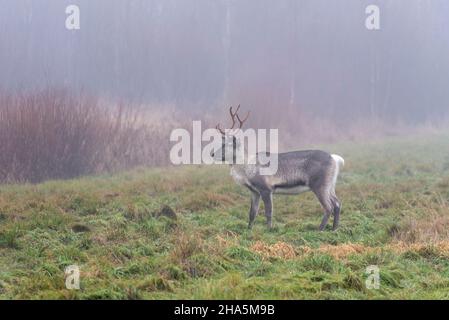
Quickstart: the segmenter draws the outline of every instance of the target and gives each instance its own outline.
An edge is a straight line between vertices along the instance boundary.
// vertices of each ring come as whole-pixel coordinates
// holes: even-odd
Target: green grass
[[[390,138],[380,142],[331,145],[324,148],[345,157],[346,165],[340,176],[337,191],[343,203],[340,228],[337,232],[317,230],[322,214],[317,200],[309,193],[298,196],[275,196],[274,230],[266,230],[262,210],[252,231],[247,230],[249,192],[242,187],[235,186],[225,166],[190,166],[166,169],[140,169],[111,176],[89,177],[66,181],[53,181],[37,185],[13,185],[0,187],[0,298],[5,299],[74,299],[380,299],[449,299],[449,135],[427,135],[422,137]],[[81,290],[65,289],[64,269],[74,263],[81,269]],[[380,267],[380,289],[367,290],[365,269],[369,264]],[[157,214],[166,204],[177,213],[177,221]]]

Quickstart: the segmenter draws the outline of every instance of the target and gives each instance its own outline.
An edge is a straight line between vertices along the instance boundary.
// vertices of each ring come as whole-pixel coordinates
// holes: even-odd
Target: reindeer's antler
[[[230,130],[234,129],[234,128],[236,121],[236,117],[239,124],[239,129],[241,129],[244,123],[248,119],[250,112],[248,112],[246,117],[243,120],[239,117],[238,112],[240,108],[240,103],[234,113],[232,105],[229,109],[229,112],[231,117],[232,123]],[[220,133],[224,135],[226,133],[220,128],[220,124],[217,124],[216,129],[220,131]]]
[[[239,129],[241,129],[244,123],[248,118],[250,114],[250,112],[249,110],[246,116],[243,120],[241,120],[238,114],[237,113],[237,112],[240,107],[240,105],[239,105],[237,110],[236,111],[235,116],[236,114],[237,119],[239,122]]]
[[[223,135],[225,135],[225,132],[221,129],[219,124],[217,124],[215,128]]]

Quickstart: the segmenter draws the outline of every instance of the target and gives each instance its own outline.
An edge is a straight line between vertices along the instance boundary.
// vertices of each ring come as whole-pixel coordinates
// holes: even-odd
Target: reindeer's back
[[[310,187],[322,180],[327,178],[328,174],[332,173],[334,162],[330,154],[324,151],[318,150],[306,150],[302,151],[295,151],[278,154],[278,169],[275,175],[271,177],[267,177],[268,181],[267,182],[272,185],[274,189],[286,189],[304,187]]]

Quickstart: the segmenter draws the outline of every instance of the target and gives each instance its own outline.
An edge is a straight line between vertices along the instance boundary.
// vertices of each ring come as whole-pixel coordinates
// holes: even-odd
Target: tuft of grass
[[[16,225],[12,227],[2,231],[0,231],[0,247],[15,249],[19,249],[18,243],[18,239],[20,235],[20,231],[19,227]]]

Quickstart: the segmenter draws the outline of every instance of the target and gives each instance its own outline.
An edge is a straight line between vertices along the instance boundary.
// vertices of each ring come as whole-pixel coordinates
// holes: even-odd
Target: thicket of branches
[[[190,131],[192,124],[191,119],[203,120],[203,129],[213,127],[218,122],[227,123],[228,108],[224,106],[220,108],[220,112],[213,112],[219,108],[214,106],[211,111],[200,114],[181,112],[171,113],[168,109],[155,106],[146,106],[140,109],[134,105],[108,103],[88,94],[75,94],[66,90],[48,89],[43,91],[4,93],[0,93],[0,183],[30,182],[34,183],[52,179],[66,179],[86,175],[130,169],[137,166],[161,166],[170,164],[169,157],[171,145],[169,138],[172,128],[184,128]],[[292,109],[286,115],[269,108],[261,112],[253,112],[245,126],[249,128],[279,129],[279,151],[296,150],[318,144],[340,142],[344,140],[368,140],[385,136],[437,130],[447,126],[448,118],[442,118],[437,122],[428,122],[418,126],[376,117],[361,118],[343,125],[331,117],[314,117],[310,114],[302,113],[300,109]],[[246,111],[252,108],[241,106]]]
[[[28,93],[0,94],[0,182],[38,182],[49,179],[60,179],[76,177],[82,175],[120,170],[140,165],[158,165],[166,163],[169,145],[162,127],[139,121],[138,112],[130,107],[122,104],[114,107],[106,107],[95,97],[80,94],[75,95],[63,90],[51,90]]]

